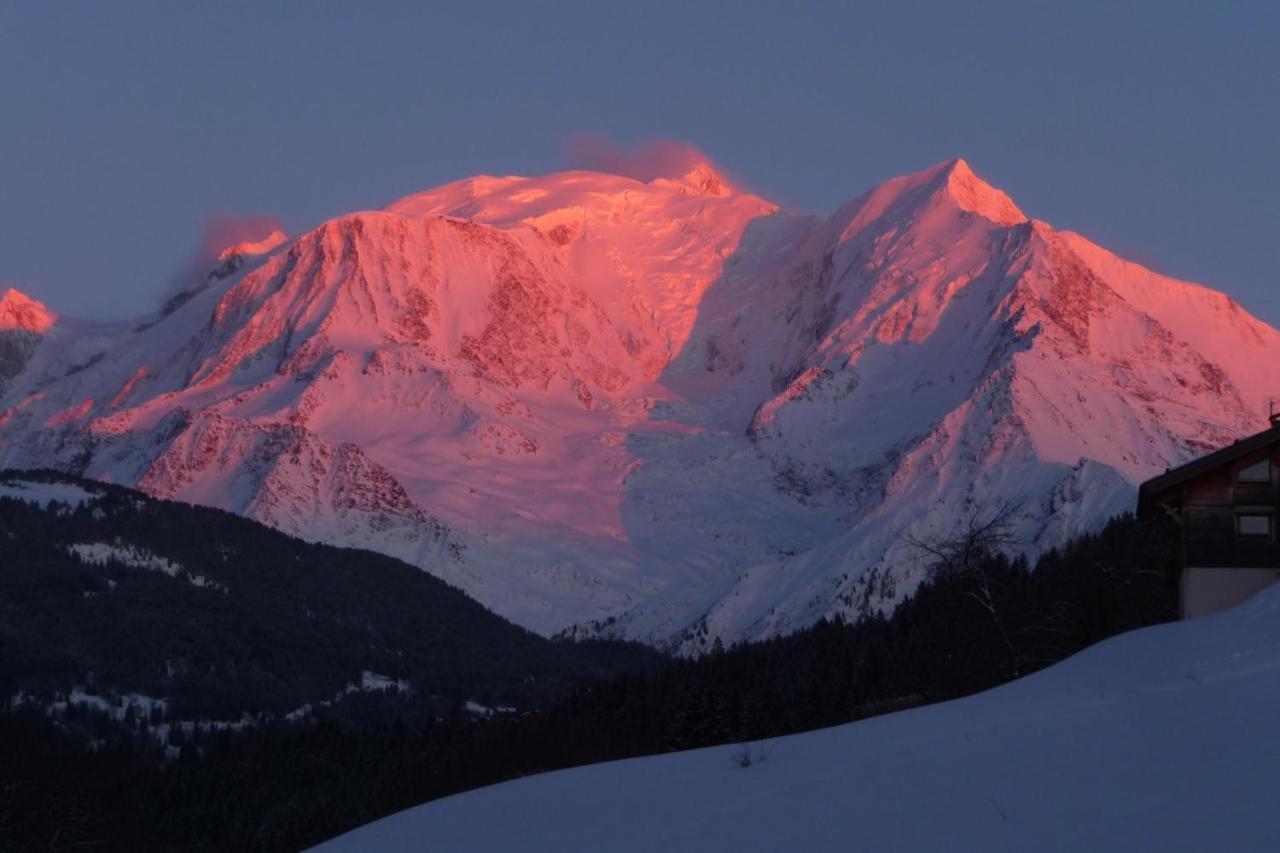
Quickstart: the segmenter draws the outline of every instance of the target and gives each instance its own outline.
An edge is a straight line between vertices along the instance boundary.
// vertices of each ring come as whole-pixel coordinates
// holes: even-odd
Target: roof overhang
[[[1162,494],[1180,486],[1188,481],[1238,459],[1280,443],[1280,423],[1252,436],[1239,440],[1228,446],[1208,454],[1142,483],[1139,488],[1138,508],[1140,513]]]

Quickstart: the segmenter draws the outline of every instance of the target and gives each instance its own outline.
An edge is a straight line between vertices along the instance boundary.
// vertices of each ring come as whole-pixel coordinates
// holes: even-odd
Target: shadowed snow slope
[[[890,609],[919,582],[919,561],[902,540],[950,532],[975,504],[1016,500],[1022,548],[1034,554],[1094,528],[1132,504],[1136,482],[1265,425],[1266,397],[1280,395],[1280,334],[1219,293],[1158,275],[1028,216],[958,159],[884,183],[825,218],[793,215],[738,189],[700,162],[684,178],[647,181],[580,170],[539,177],[475,177],[332,220],[292,240],[238,248],[140,322],[99,324],[54,317],[16,292],[0,308],[0,466],[52,468],[234,511],[311,540],[381,550],[441,576],[504,616],[542,633],[634,638],[686,652],[799,629],[827,615],[849,618]]]
[[[1137,631],[1100,644],[1050,669],[978,696],[775,741],[768,761],[742,770],[733,765],[730,746],[592,766],[532,777],[426,804],[369,825],[319,847],[323,851],[498,850],[553,851],[845,851],[849,850],[1120,851],[1275,850],[1274,792],[1280,784],[1280,589],[1273,588],[1234,610],[1214,617]]]

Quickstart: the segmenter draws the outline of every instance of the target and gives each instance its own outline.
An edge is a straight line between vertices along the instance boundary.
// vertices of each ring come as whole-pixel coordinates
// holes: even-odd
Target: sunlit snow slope
[[[1030,552],[1057,544],[1130,506],[1137,481],[1264,425],[1267,396],[1280,396],[1280,335],[1219,293],[1160,276],[1024,215],[1012,200],[956,160],[883,184],[825,219],[790,214],[728,182],[708,164],[649,182],[590,172],[465,180],[327,222],[290,242],[277,233],[224,250],[211,271],[140,322],[105,325],[54,317],[18,293],[0,319],[0,466],[52,467],[236,511],[310,539],[381,549],[444,577],[502,614],[539,631],[627,636],[696,652],[718,635],[729,641],[795,629],[824,616],[891,608],[918,580],[917,559],[901,544],[904,530],[923,536],[949,530],[973,501],[1020,500],[1019,534]]]
[[[605,764],[531,777],[430,803],[365,826],[316,849],[337,851],[484,850],[578,851],[885,851],[981,850],[986,851],[1262,851],[1276,849],[1274,792],[1280,782],[1280,589],[1271,589],[1236,610],[1213,617],[1137,631],[1100,644],[1048,670],[978,696],[775,741],[765,764],[735,767],[732,746]]]

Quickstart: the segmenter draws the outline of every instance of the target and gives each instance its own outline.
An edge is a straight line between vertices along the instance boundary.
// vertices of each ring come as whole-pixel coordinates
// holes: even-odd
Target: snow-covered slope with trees
[[[440,575],[507,617],[542,632],[627,636],[696,652],[718,636],[730,641],[790,630],[825,616],[889,608],[917,583],[917,561],[902,540],[949,531],[974,502],[1019,501],[1018,530],[1027,551],[1046,549],[1130,506],[1136,481],[1264,425],[1267,396],[1280,396],[1280,334],[1220,294],[1130,265],[1079,237],[1027,218],[1008,197],[955,160],[878,186],[825,219],[789,213],[736,187],[707,164],[648,182],[590,172],[466,180],[328,222],[290,242],[278,233],[228,249],[207,274],[138,323],[98,324],[62,318],[26,331],[0,399],[0,466],[52,467],[232,510],[313,540],[379,549]]]
[[[1100,644],[1048,670],[974,697],[778,740],[765,746],[767,760],[742,769],[731,746],[611,763],[531,777],[441,800],[378,821],[316,848],[327,852],[443,849],[554,851],[718,851],[837,850],[1132,851],[1271,850],[1275,845],[1273,790],[1280,784],[1280,733],[1275,718],[1280,699],[1280,589],[1272,588],[1233,611],[1207,618],[1137,631]]]

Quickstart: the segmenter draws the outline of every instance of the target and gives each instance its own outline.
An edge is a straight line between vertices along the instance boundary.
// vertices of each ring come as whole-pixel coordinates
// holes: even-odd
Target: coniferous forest
[[[0,718],[0,850],[294,850],[429,799],[536,772],[671,750],[722,745],[726,762],[786,761],[784,735],[961,696],[1034,672],[1117,633],[1175,617],[1164,539],[1130,515],[1033,562],[1011,556],[997,510],[948,542],[920,543],[927,580],[889,616],[874,615],[852,624],[824,622],[788,637],[716,650],[698,659],[673,659],[629,643],[549,641],[507,623],[448,585],[393,559],[369,553],[308,544],[227,513],[154,500],[126,489],[79,482],[94,499],[46,506],[0,498],[0,696],[8,698]],[[106,545],[98,563],[80,558],[90,544]],[[76,483],[60,475],[43,474],[45,481]]]

